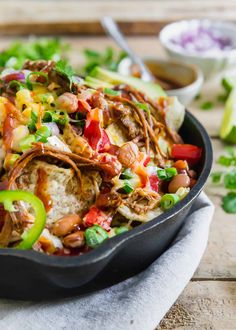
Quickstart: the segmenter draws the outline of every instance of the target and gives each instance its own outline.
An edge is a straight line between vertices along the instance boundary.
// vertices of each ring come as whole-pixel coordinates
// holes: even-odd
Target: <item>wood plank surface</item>
[[[203,282],[190,282],[177,302],[169,311],[157,330],[171,329],[180,330],[231,330],[235,330],[236,326],[236,282],[205,281]]]
[[[111,15],[120,23],[123,31],[128,34],[157,34],[163,26],[171,21],[192,18],[207,18],[220,19],[229,20],[236,21],[236,2],[233,0],[227,0],[223,1],[217,0],[212,1],[198,0],[178,1],[178,0],[138,1],[122,0],[118,1],[102,0],[93,1],[85,0],[77,1],[73,0],[63,1],[47,0],[49,1],[35,0],[13,0],[9,1],[5,0],[0,0],[0,33],[9,35],[35,33],[40,34],[77,34],[96,35],[104,33],[99,22],[101,17],[105,15]]]
[[[219,186],[212,184],[210,179],[208,183],[205,189],[206,192],[216,207],[211,227],[208,245],[207,249],[199,266],[194,276],[194,279],[219,279],[221,280],[225,279],[236,280],[236,214],[226,214],[221,207],[221,199],[225,192],[223,188],[219,189]],[[224,150],[224,144],[218,139],[212,139],[214,154],[214,159],[213,170],[219,170],[219,166],[215,162]]]

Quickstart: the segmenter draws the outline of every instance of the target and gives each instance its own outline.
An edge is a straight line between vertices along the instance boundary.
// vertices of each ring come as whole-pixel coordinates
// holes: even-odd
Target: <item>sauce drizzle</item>
[[[46,212],[48,213],[52,207],[52,200],[50,196],[47,192],[47,188],[48,184],[47,179],[47,174],[45,170],[41,167],[39,167],[37,171],[38,176],[35,191],[35,195],[43,202]]]

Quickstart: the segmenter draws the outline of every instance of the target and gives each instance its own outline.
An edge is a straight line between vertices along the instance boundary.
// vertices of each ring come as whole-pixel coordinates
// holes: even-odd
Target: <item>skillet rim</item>
[[[16,257],[26,259],[34,263],[49,267],[68,268],[88,266],[90,264],[96,263],[103,259],[107,258],[110,256],[125,243],[135,237],[141,235],[145,232],[151,230],[162,223],[167,221],[180,212],[186,209],[201,192],[206,182],[211,170],[213,159],[213,151],[211,141],[209,136],[202,124],[188,111],[186,109],[185,118],[191,121],[195,128],[200,134],[202,139],[205,152],[205,158],[201,173],[195,186],[190,191],[187,196],[170,210],[165,212],[148,222],[136,227],[130,231],[109,239],[97,248],[89,252],[79,256],[59,256],[49,255],[32,250],[20,250],[9,248],[0,248],[0,257]]]

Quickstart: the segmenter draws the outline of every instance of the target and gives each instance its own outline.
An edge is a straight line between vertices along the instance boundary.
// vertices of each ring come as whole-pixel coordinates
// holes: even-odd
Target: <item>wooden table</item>
[[[70,34],[85,33],[87,37],[66,38],[73,46],[71,58],[75,65],[81,58],[79,52],[85,47],[90,47],[101,51],[105,46],[113,44],[104,37],[93,37],[103,33],[99,24],[99,18],[106,13],[113,16],[121,23],[123,30],[134,36],[128,38],[131,46],[141,55],[152,55],[160,57],[165,56],[159,44],[157,37],[140,35],[157,33],[163,25],[170,21],[185,18],[202,17],[223,18],[229,20],[236,20],[236,4],[234,0],[197,1],[189,0],[141,1],[108,1],[57,1],[55,7],[55,1],[31,1],[30,7],[28,1],[9,1],[1,0],[0,5],[0,31],[4,35],[11,35],[35,33],[46,34],[59,34],[63,33]],[[221,330],[236,329],[236,215],[226,215],[220,207],[221,199],[219,192],[212,191],[209,184],[206,189],[216,208],[207,249],[199,266],[191,281],[164,319],[158,329],[217,329]],[[204,85],[201,100],[192,104],[189,109],[204,125],[211,136],[214,150],[215,159],[223,152],[224,148],[218,137],[219,127],[222,115],[222,105],[218,103],[212,111],[199,111],[199,104],[205,100],[215,100],[220,89],[219,78]],[[0,47],[3,48],[9,43],[10,39],[3,36],[0,40]]]

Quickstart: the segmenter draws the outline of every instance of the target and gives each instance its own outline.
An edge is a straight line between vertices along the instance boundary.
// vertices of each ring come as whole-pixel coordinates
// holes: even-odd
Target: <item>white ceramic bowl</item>
[[[208,20],[195,20],[185,20],[172,23],[166,26],[161,30],[160,35],[160,40],[165,49],[171,58],[178,60],[184,61],[186,63],[195,64],[201,68],[206,78],[214,74],[223,70],[227,67],[232,64],[236,64],[236,24],[228,22]],[[212,30],[218,33],[221,37],[228,38],[231,40],[232,45],[229,49],[220,51],[204,52],[196,52],[187,50],[178,45],[173,43],[173,39],[178,38],[182,33],[199,28],[200,27]]]
[[[177,96],[179,100],[182,104],[186,106],[190,104],[191,102],[200,91],[203,81],[203,75],[200,69],[196,66],[175,61],[159,59],[155,57],[146,57],[142,59],[149,68],[154,75],[155,76],[170,82],[179,83],[177,84],[181,87],[179,88],[166,91],[169,96]],[[130,69],[132,64],[131,58],[124,58],[120,63],[118,69],[119,73],[125,75],[129,75],[131,71]]]

